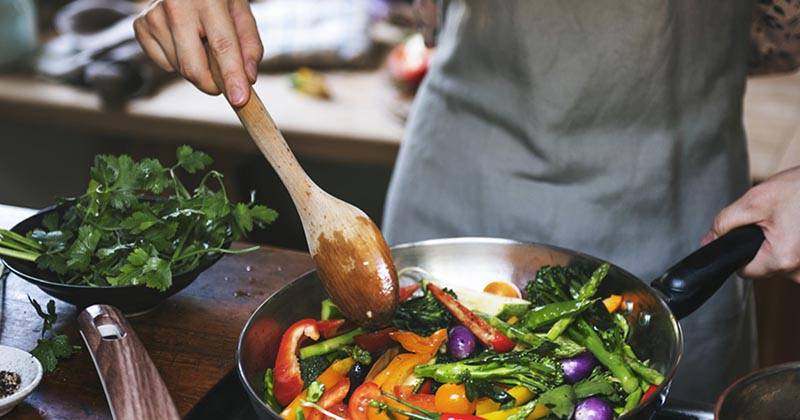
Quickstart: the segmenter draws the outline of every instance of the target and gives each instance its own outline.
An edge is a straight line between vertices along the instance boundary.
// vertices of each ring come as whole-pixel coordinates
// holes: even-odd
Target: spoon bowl
[[[309,249],[317,266],[322,284],[334,302],[348,319],[365,326],[379,326],[388,323],[398,304],[398,283],[396,271],[387,245],[380,231],[365,213],[356,207],[332,196],[315,184],[303,170],[257,94],[251,86],[249,101],[240,107],[232,106],[243,125],[257,146],[279,176],[289,193],[301,219]],[[216,60],[206,44],[211,73],[217,86],[224,92],[224,84]]]

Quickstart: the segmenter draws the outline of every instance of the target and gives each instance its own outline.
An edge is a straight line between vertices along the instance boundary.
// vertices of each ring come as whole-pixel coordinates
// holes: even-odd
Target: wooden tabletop
[[[129,320],[160,372],[182,416],[186,414],[234,365],[235,348],[239,333],[250,314],[271,294],[286,283],[311,269],[313,264],[309,256],[302,253],[272,248],[263,248],[250,254],[226,256],[184,290],[167,300],[150,313]],[[46,375],[36,391],[4,419],[108,419],[110,414],[98,376],[77,330],[75,307],[58,301],[57,308],[59,319],[55,331],[67,334],[73,344],[80,344],[82,349],[70,358],[59,362],[58,370]],[[34,348],[41,329],[41,322],[27,300],[27,294],[43,303],[50,299],[37,288],[13,275],[9,275],[0,289],[0,343],[28,350]],[[9,227],[32,211],[0,205],[0,227]]]

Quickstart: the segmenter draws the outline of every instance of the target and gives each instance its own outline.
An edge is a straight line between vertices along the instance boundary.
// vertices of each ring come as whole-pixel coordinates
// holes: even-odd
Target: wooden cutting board
[[[249,316],[268,296],[293,279],[312,269],[314,264],[306,253],[272,248],[262,248],[254,253],[226,256],[189,286],[149,313],[129,320],[160,372],[182,417],[234,366],[235,349],[239,334]],[[38,389],[4,419],[107,419],[111,417],[98,376],[77,330],[75,307],[57,300],[59,320],[55,331],[68,335],[72,343],[83,348],[68,360],[61,361],[56,371],[46,374]],[[28,350],[34,348],[41,331],[41,322],[27,299],[27,294],[44,304],[50,298],[37,288],[12,274],[0,286],[0,343]]]

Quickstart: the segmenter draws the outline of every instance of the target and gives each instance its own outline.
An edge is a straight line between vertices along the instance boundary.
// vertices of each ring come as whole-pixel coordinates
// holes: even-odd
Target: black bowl
[[[173,275],[172,286],[165,291],[161,291],[141,285],[119,286],[92,286],[67,284],[60,282],[56,273],[39,269],[35,263],[13,258],[3,257],[3,263],[13,273],[38,287],[48,295],[77,306],[79,310],[94,304],[106,304],[114,306],[121,310],[126,316],[134,316],[150,311],[163,301],[186,287],[204,271],[209,268],[221,258],[223,254],[213,254],[205,257],[196,268],[190,271]],[[32,230],[42,227],[42,219],[47,215],[54,212],[61,214],[67,209],[69,205],[54,205],[41,210],[36,214],[20,222],[10,230],[23,236]]]

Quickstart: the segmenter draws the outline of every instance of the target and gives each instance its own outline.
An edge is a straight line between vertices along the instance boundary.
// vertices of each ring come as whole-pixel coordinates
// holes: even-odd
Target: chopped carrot
[[[621,305],[622,301],[622,296],[618,295],[611,295],[603,300],[603,305],[604,304],[609,313],[613,313],[617,311]]]

